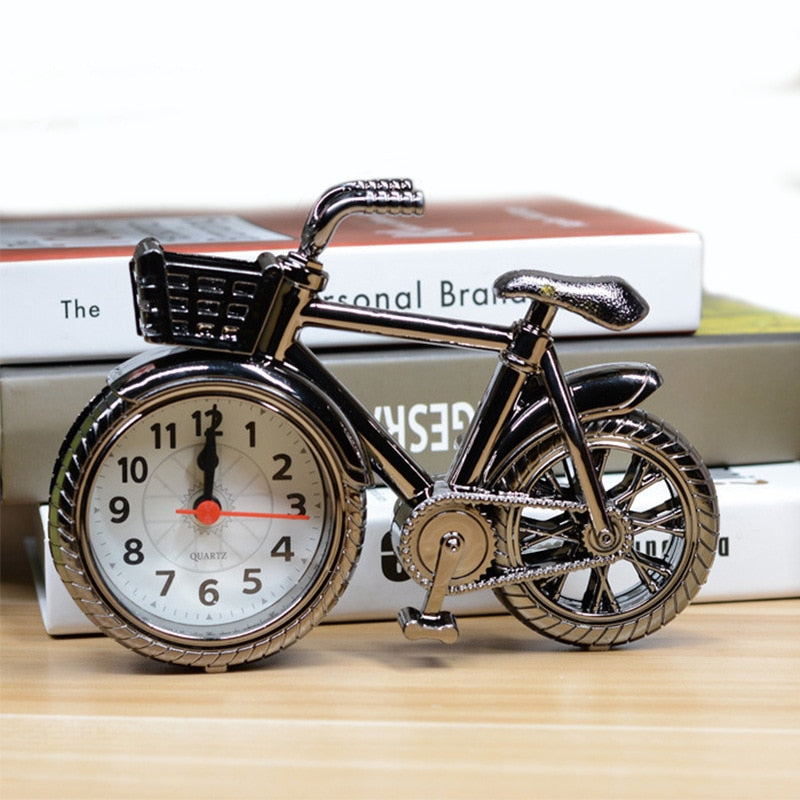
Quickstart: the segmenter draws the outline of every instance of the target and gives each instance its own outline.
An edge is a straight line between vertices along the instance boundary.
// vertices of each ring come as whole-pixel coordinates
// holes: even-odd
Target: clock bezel
[[[327,428],[318,421],[302,397],[249,380],[234,368],[227,376],[216,362],[212,376],[192,371],[190,375],[157,382],[134,401],[108,388],[83,413],[74,427],[73,444],[61,458],[62,468],[54,482],[54,491],[61,494],[59,506],[70,511],[51,523],[51,548],[55,556],[60,549],[64,557],[56,557],[56,565],[74,599],[104,632],[131,648],[161,660],[202,666],[223,661],[226,665],[253,660],[288,645],[314,627],[331,608],[345,588],[359,553],[363,530],[363,485],[352,480],[338,455],[342,450]],[[141,619],[118,599],[96,566],[87,530],[87,506],[98,470],[111,447],[130,427],[156,409],[188,397],[220,395],[239,397],[263,406],[291,421],[313,451],[328,497],[326,547],[308,587],[278,616],[235,635],[207,639],[175,632]]]

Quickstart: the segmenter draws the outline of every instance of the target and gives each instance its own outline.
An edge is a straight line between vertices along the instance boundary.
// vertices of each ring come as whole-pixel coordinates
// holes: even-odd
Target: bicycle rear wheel
[[[614,525],[623,528],[628,543],[614,563],[496,589],[496,594],[510,612],[528,626],[546,636],[574,645],[602,649],[630,642],[661,628],[685,608],[706,580],[715,555],[718,533],[718,513],[713,483],[699,456],[679,433],[660,420],[638,410],[628,415],[589,421],[584,428],[592,460],[606,492],[608,511]],[[498,563],[505,567],[532,567],[577,561],[591,556],[583,543],[583,532],[589,523],[587,513],[524,508],[504,511],[498,522]],[[498,480],[498,489],[549,495],[561,501],[581,498],[562,436],[553,430],[531,440],[520,456]]]

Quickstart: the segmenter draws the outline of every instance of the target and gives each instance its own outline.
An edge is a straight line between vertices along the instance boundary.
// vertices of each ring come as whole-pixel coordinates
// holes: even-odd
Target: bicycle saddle
[[[544,303],[555,305],[578,314],[592,322],[612,330],[625,330],[640,322],[649,312],[648,302],[623,279],[611,276],[589,277],[574,277],[529,270],[518,270],[505,273],[494,282],[495,295],[506,298],[525,297]]]

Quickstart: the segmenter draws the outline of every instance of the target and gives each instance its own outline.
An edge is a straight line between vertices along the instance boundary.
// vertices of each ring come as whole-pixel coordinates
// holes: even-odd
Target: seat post
[[[526,383],[531,376],[539,371],[541,362],[553,342],[548,331],[558,308],[543,302],[533,301],[525,317],[513,327],[511,340],[506,348],[500,354],[500,359],[451,467],[447,480],[450,486],[457,488],[475,485],[492,455],[501,433],[517,407],[517,403]]]
[[[531,328],[546,331],[551,325],[556,311],[556,307],[548,304],[547,301],[541,298],[532,299],[524,319],[524,326]]]

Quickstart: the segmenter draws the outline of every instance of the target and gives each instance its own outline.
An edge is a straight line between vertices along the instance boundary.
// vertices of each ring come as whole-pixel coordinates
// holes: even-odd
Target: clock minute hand
[[[176,514],[193,516],[204,525],[213,525],[222,517],[235,517],[261,519],[300,520],[304,521],[309,519],[308,515],[247,511],[222,510],[217,500],[210,499],[199,502],[195,508],[182,508],[176,509]]]

